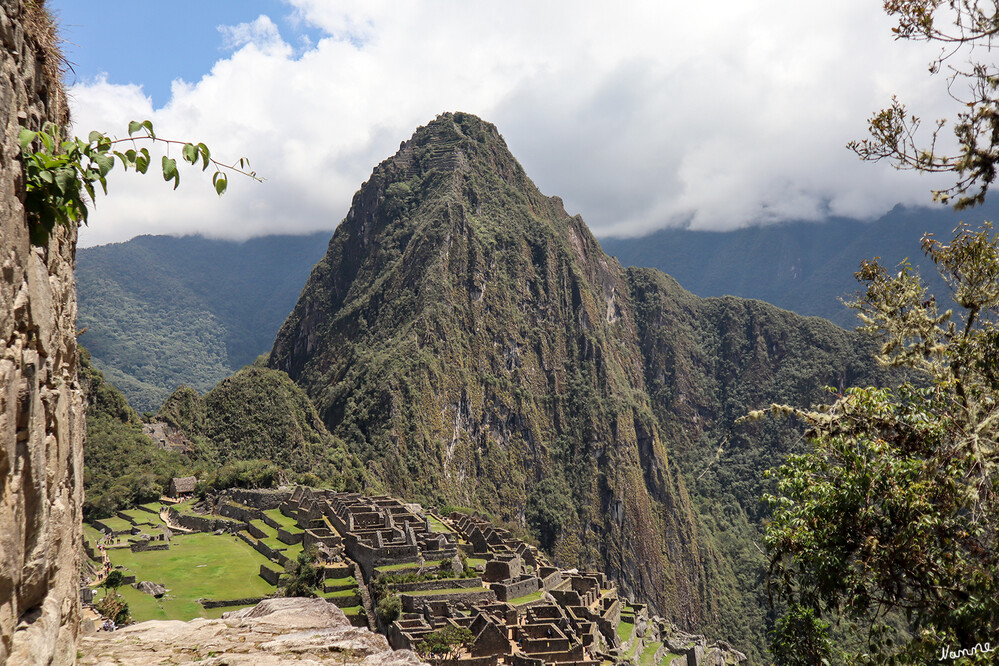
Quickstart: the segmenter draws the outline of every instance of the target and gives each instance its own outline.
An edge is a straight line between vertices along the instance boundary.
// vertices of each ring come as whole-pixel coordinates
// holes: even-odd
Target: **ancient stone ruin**
[[[321,590],[330,604],[345,608],[361,605],[364,611],[354,623],[386,632],[390,646],[398,650],[417,650],[428,635],[448,627],[467,629],[473,637],[454,663],[462,666],[628,663],[644,660],[659,664],[671,656],[688,666],[738,664],[746,658],[723,643],[709,645],[703,637],[683,633],[663,619],[650,615],[646,606],[620,598],[616,583],[600,573],[557,568],[538,550],[477,514],[453,513],[446,517],[391,497],[321,491],[301,486],[284,490],[230,490],[205,503],[202,515],[170,509],[172,520],[190,530],[231,532],[271,560],[275,566],[261,566],[260,576],[276,586],[293,544],[317,548],[327,579]],[[377,615],[375,595],[397,595],[403,608],[400,617],[384,623]],[[276,509],[295,528],[274,519]]]

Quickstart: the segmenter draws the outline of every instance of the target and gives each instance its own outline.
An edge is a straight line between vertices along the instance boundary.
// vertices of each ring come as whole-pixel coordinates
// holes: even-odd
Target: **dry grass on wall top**
[[[24,13],[22,23],[27,38],[36,45],[36,52],[41,62],[43,92],[60,89],[63,75],[67,69],[71,67],[59,47],[62,42],[57,25],[44,0],[27,0],[24,4]],[[68,108],[63,108],[59,118],[53,119],[57,124],[66,125],[69,121]]]

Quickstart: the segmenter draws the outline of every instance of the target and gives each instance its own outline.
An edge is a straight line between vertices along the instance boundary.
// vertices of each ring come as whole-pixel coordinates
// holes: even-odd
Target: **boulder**
[[[385,637],[361,628],[353,627],[339,608],[321,599],[276,598],[265,600],[251,608],[227,612],[219,620],[197,619],[190,622],[168,621],[150,621],[128,626],[113,632],[100,632],[82,639],[79,646],[80,656],[76,663],[88,665],[160,663],[187,664],[196,662],[203,666],[275,666],[291,662],[306,664],[331,664],[356,663],[369,666],[422,666],[423,662],[410,650],[391,651]]]
[[[135,585],[135,588],[143,592],[158,598],[166,594],[167,590],[164,585],[147,581],[141,581]]]

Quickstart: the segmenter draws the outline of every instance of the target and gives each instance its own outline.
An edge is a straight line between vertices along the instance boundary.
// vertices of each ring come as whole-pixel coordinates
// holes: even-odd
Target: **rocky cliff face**
[[[621,587],[684,627],[731,627],[746,624],[743,606],[719,599],[743,597],[740,580],[757,580],[759,571],[747,573],[726,551],[753,550],[747,539],[719,547],[709,518],[722,512],[713,497],[733,490],[718,483],[695,504],[688,489],[711,460],[735,417],[775,399],[809,402],[823,384],[853,380],[848,362],[861,356],[855,340],[829,323],[797,317],[756,301],[696,298],[660,272],[627,271],[603,252],[581,219],[567,215],[558,198],[542,196],[507,149],[495,127],[468,114],[444,114],[416,133],[364,183],[275,342],[269,361],[306,389],[330,430],[366,462],[368,469],[399,495],[484,508],[504,520],[530,528],[562,565],[596,565],[620,581]],[[777,458],[787,451],[789,437],[749,443]],[[762,609],[755,609],[753,642],[761,645]],[[760,476],[750,460],[742,471]]]
[[[76,234],[60,228],[45,248],[31,247],[21,197],[22,189],[18,134],[21,127],[38,128],[46,121],[67,123],[67,109],[59,78],[51,25],[41,3],[5,0],[0,5],[0,38],[3,48],[0,81],[0,155],[0,374],[0,663],[73,663],[78,625],[79,549],[82,493],[83,407],[77,378],[76,301],[73,275]]]

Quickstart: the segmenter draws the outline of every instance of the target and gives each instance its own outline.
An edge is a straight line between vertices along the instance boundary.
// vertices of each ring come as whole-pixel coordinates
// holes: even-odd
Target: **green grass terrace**
[[[98,519],[101,523],[116,532],[130,530],[134,526],[129,522],[114,515],[113,517]]]
[[[169,550],[132,553],[128,548],[109,551],[112,562],[125,568],[127,574],[135,574],[138,582],[146,580],[162,584],[168,588],[168,594],[160,600],[129,587],[123,587],[120,591],[128,601],[135,621],[154,620],[188,620],[198,617],[212,617],[216,609],[206,610],[196,601],[201,598],[217,600],[264,597],[275,593],[275,588],[259,577],[259,566],[270,562],[247,544],[233,535],[195,534],[174,535]],[[227,607],[219,611],[232,610],[237,607]]]
[[[286,516],[277,509],[265,510],[264,514],[271,518],[286,530],[295,532],[302,531],[298,526],[297,521],[294,519]]]
[[[509,600],[509,604],[516,606],[527,604],[538,601],[543,597],[544,590],[539,590],[535,592],[524,596]]]

